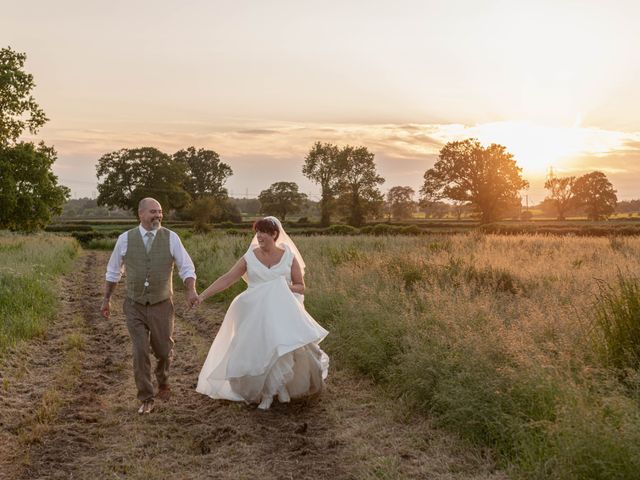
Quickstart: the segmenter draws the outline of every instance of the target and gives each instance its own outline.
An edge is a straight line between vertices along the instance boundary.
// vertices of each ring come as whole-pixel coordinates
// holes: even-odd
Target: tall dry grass
[[[43,334],[46,330],[47,324],[54,314],[57,303],[57,277],[69,269],[79,249],[78,243],[72,239],[46,234],[27,236],[0,232],[0,355],[9,347],[19,341]]]
[[[638,323],[637,292],[640,269],[640,238],[616,239],[468,234],[448,237],[303,237],[295,239],[307,262],[307,310],[331,332],[323,345],[334,361],[375,379],[406,407],[416,409],[435,419],[438,424],[479,445],[491,447],[515,477],[547,479],[636,479],[640,470],[640,377],[636,360]],[[245,251],[249,238],[193,237],[186,244],[196,261],[203,286],[226,269]],[[621,341],[626,342],[617,355],[614,346]],[[221,298],[228,302],[232,295]]]

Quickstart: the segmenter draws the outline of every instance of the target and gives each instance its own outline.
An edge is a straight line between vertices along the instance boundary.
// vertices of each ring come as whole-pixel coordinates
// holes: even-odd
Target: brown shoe
[[[156,397],[163,401],[167,401],[170,399],[171,395],[171,390],[169,385],[165,385],[160,385],[159,388],[158,392],[156,395]]]
[[[154,401],[152,400],[147,400],[143,402],[138,410],[138,414],[148,414],[152,412],[154,407]]]

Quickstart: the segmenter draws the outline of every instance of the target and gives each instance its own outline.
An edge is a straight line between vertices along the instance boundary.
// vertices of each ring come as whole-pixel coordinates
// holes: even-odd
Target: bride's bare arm
[[[295,293],[304,294],[305,288],[304,280],[301,268],[296,258],[294,258],[292,264],[291,273],[292,285],[290,286],[290,290]]]
[[[199,304],[211,296],[224,290],[232,285],[241,278],[246,271],[246,261],[242,256],[229,271],[217,279],[199,295]]]

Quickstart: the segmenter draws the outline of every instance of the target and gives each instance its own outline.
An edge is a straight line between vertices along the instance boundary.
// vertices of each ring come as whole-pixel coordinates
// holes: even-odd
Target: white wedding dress
[[[246,279],[249,287],[232,301],[200,373],[196,391],[214,398],[253,403],[261,402],[261,408],[268,408],[274,395],[281,401],[313,394],[322,390],[328,371],[329,357],[319,348],[318,343],[329,333],[308,314],[303,305],[303,296],[292,292],[289,288],[291,281],[291,268],[294,256],[289,247],[284,245],[285,252],[279,263],[269,268],[258,260],[251,247],[244,256],[247,267]]]

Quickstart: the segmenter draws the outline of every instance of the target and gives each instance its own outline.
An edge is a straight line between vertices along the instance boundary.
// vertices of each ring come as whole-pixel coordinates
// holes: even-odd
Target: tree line
[[[385,180],[378,173],[373,154],[364,146],[340,146],[329,143],[316,142],[305,156],[302,166],[302,174],[320,187],[320,225],[327,226],[337,218],[355,227],[361,226],[368,219],[386,216],[396,219],[410,218],[418,205],[427,210],[441,210],[444,202],[460,216],[464,211],[473,211],[483,223],[490,223],[505,217],[522,206],[520,192],[529,186],[522,176],[522,170],[504,146],[495,144],[484,147],[475,138],[444,144],[433,167],[424,172],[419,201],[414,201],[415,191],[410,186],[392,186],[384,197],[380,189]],[[169,155],[153,147],[121,149],[99,157],[96,169],[98,189],[97,205],[135,212],[140,199],[151,196],[159,200],[165,209],[176,211],[181,219],[190,219],[203,228],[210,222],[222,220],[240,221],[238,205],[230,200],[224,184],[234,171],[215,151],[191,146]],[[51,168],[57,157],[55,150],[42,143],[18,141],[25,131],[35,134],[48,120],[30,93],[35,86],[32,75],[23,71],[26,55],[8,48],[0,49],[0,227],[15,230],[36,230],[44,227],[54,215],[59,215],[70,193],[67,187],[60,185]],[[545,184],[550,193],[545,203],[554,207],[560,220],[572,209],[582,208],[590,219],[604,219],[614,211],[617,200],[614,188],[602,172],[592,172],[577,178],[550,176]],[[259,193],[260,213],[278,215],[282,220],[306,207],[310,201],[294,182],[278,181]]]
[[[359,227],[369,218],[379,218],[386,212],[390,219],[410,218],[418,205],[426,209],[447,199],[460,214],[465,210],[475,212],[482,223],[490,223],[520,211],[521,205],[520,192],[529,186],[513,156],[504,146],[495,144],[484,147],[475,138],[445,144],[434,166],[426,171],[419,201],[414,201],[415,190],[407,186],[395,186],[389,189],[385,198],[378,187],[385,181],[377,172],[374,156],[365,146],[339,146],[329,143],[316,142],[304,158],[302,174],[321,187],[320,224],[327,227],[336,216],[350,225]],[[195,220],[221,219],[230,212],[228,196],[223,184],[232,173],[231,167],[221,162],[217,152],[189,147],[170,156],[151,148],[124,150],[103,155],[98,164],[99,191],[98,204],[113,205],[133,210],[141,197],[154,196],[170,209],[186,211]],[[596,171],[578,177],[559,178],[551,175],[545,184],[550,193],[547,201],[555,206],[560,220],[569,208],[583,208],[589,219],[600,220],[614,212],[617,200],[613,187],[604,174]],[[301,210],[308,199],[295,182],[280,181],[259,193],[260,213],[277,215],[282,219]]]
[[[230,166],[223,162],[215,151],[190,147],[170,155],[151,147],[124,149],[103,155],[97,162],[98,189],[97,205],[113,206],[134,211],[140,199],[150,196],[154,197],[168,210],[176,210],[182,218],[194,219],[199,226],[211,221],[229,220],[237,213],[234,204],[229,201],[228,192],[224,185],[233,172]],[[303,174],[321,185],[322,197],[320,202],[321,223],[329,225],[332,215],[338,214],[353,226],[361,226],[368,216],[375,216],[381,211],[384,198],[378,187],[385,180],[377,173],[373,154],[365,147],[346,146],[341,148],[334,145],[317,142],[306,157],[303,167]],[[290,214],[299,212],[308,200],[295,182],[279,181],[259,193],[260,213],[278,215],[283,221]]]

